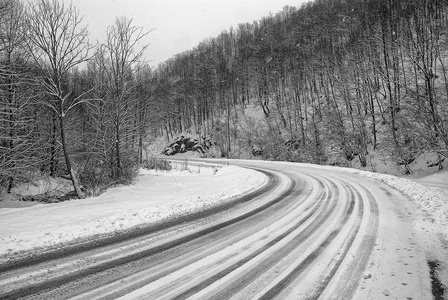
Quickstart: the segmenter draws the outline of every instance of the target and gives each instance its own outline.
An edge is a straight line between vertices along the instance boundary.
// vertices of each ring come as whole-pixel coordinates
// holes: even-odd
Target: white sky
[[[156,66],[160,62],[164,61],[178,53],[191,49],[207,37],[214,37],[223,31],[236,26],[240,23],[252,22],[264,16],[281,11],[285,5],[294,6],[299,6],[309,0],[71,0],[73,4],[84,18],[84,24],[88,26],[91,42],[97,41],[104,42],[107,26],[112,25],[116,17],[122,17],[133,18],[133,26],[141,26],[147,31],[154,29],[143,42],[150,44],[145,56],[152,66]],[[69,3],[70,0],[62,0]]]

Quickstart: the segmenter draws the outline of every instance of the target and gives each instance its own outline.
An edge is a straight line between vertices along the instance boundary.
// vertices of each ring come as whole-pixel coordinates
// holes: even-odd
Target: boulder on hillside
[[[180,136],[167,146],[162,152],[162,154],[170,156],[170,155],[174,155],[178,153],[184,153],[190,151],[196,151],[201,154],[205,154],[214,143],[212,142],[210,138],[206,137],[201,137],[201,142],[197,139],[193,139],[189,137]]]

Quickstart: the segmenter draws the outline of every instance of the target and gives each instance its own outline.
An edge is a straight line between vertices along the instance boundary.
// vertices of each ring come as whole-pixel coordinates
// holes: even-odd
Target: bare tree
[[[24,25],[26,17],[22,2],[18,0],[0,1],[0,118],[0,184],[7,186],[7,192],[10,192],[16,178],[24,178],[29,171],[36,167],[37,161],[36,154],[38,141],[35,137],[31,104],[35,98],[34,87],[32,83],[25,50],[25,42]]]
[[[115,144],[113,158],[115,165],[113,176],[118,179],[123,175],[122,156],[122,145],[129,133],[125,127],[133,127],[129,119],[134,117],[133,108],[137,108],[137,103],[134,94],[136,85],[133,76],[134,70],[140,63],[147,45],[143,45],[138,49],[140,43],[149,32],[144,32],[143,27],[137,27],[132,25],[132,21],[125,18],[117,18],[114,25],[109,27],[107,31],[107,38],[106,43],[102,45],[106,58],[103,62],[108,75],[108,84],[110,99],[110,103],[112,107],[113,123],[115,138]]]
[[[67,147],[66,136],[66,126],[64,122],[69,111],[79,104],[84,102],[84,94],[73,96],[68,83],[69,72],[74,67],[88,60],[89,46],[87,28],[82,26],[82,20],[77,9],[71,5],[66,6],[57,0],[39,0],[29,6],[28,36],[29,44],[29,51],[35,62],[42,71],[43,75],[40,81],[50,99],[42,103],[54,111],[59,121],[60,131],[60,140],[68,173],[78,197],[83,199],[84,195],[73,170]]]

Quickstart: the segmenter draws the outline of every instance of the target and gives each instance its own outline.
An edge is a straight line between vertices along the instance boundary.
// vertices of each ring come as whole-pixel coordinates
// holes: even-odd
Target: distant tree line
[[[447,2],[436,0],[317,0],[299,7],[286,7],[279,13],[222,32],[219,36],[205,40],[192,50],[179,54],[160,65],[154,73],[154,96],[160,111],[158,132],[169,137],[190,127],[198,134],[213,134],[221,145],[222,156],[235,156],[232,148],[243,140],[266,158],[330,164],[330,157],[339,156],[341,161],[356,158],[365,166],[367,153],[374,151],[382,152],[409,172],[408,165],[421,151],[439,151],[448,148],[448,52]],[[249,104],[255,104],[262,108],[265,116],[264,122],[241,126],[241,115],[237,112]]]
[[[82,17],[74,6],[57,0],[40,0],[23,2],[19,0],[0,0],[0,187],[9,192],[15,184],[32,179],[39,174],[46,173],[52,176],[65,176],[72,181],[77,196],[81,198],[87,194],[95,194],[114,183],[125,183],[132,180],[136,167],[143,157],[143,140],[150,121],[150,92],[151,68],[141,60],[146,46],[142,45],[143,38],[148,34],[143,28],[134,26],[130,20],[119,18],[108,28],[106,40],[94,46],[89,42],[87,29],[82,23]]]

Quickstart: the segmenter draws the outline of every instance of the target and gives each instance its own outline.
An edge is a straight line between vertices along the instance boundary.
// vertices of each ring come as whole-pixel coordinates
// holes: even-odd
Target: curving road
[[[230,161],[230,163],[255,169],[265,173],[269,178],[268,183],[257,191],[223,206],[154,227],[141,229],[107,239],[73,247],[0,267],[0,299],[117,299],[279,299],[432,299],[428,267],[417,237],[412,230],[409,208],[400,204],[407,201],[401,194],[385,185],[350,174],[291,164],[253,161]]]

